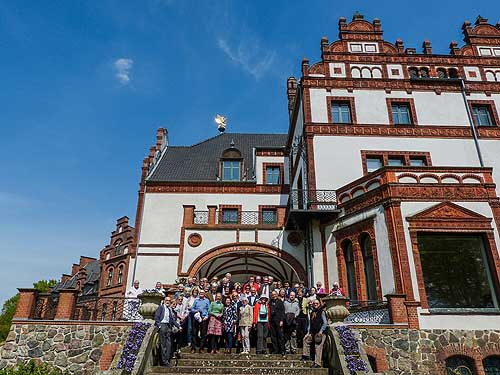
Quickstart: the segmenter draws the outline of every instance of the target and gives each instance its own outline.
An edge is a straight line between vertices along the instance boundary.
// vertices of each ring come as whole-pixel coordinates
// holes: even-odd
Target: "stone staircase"
[[[324,368],[315,369],[311,367],[312,361],[302,362],[300,354],[282,356],[270,354],[262,355],[257,355],[253,352],[249,354],[227,354],[219,353],[217,354],[199,353],[192,354],[187,352],[183,352],[178,362],[172,361],[172,367],[162,367],[156,366],[150,367],[147,374],[151,375],[180,374],[218,374],[222,375],[237,374],[257,374],[261,375],[284,374],[297,374],[328,375],[328,369]]]

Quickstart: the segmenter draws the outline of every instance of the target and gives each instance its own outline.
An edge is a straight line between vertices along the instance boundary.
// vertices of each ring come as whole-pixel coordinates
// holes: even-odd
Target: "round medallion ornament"
[[[202,244],[202,236],[198,233],[193,233],[189,235],[188,240],[188,244],[192,247],[196,247]]]
[[[303,240],[303,237],[301,232],[297,231],[292,231],[292,232],[288,234],[287,239],[288,243],[293,246],[297,246],[301,244]]]

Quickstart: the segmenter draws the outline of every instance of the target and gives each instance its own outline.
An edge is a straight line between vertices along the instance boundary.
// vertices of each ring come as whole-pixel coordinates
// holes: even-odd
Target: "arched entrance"
[[[304,268],[294,257],[283,251],[270,245],[251,243],[239,243],[235,244],[229,244],[216,247],[202,254],[193,262],[188,271],[190,277],[195,276],[199,278],[204,277],[210,279],[215,276],[219,278],[229,271],[233,275],[232,279],[235,281],[246,281],[250,275],[259,276],[269,275],[273,276],[276,280],[289,281],[293,283],[306,280],[306,274]]]

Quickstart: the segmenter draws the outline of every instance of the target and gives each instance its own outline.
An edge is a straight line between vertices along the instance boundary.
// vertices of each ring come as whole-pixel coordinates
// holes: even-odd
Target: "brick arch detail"
[[[482,363],[482,357],[481,350],[476,347],[472,347],[457,343],[448,345],[440,349],[437,353],[436,358],[438,361],[437,366],[438,374],[443,375],[447,375],[447,372],[445,363],[446,359],[455,356],[462,356],[467,357],[472,359],[474,363],[476,372],[479,375],[485,375],[484,369]]]
[[[307,275],[304,268],[295,257],[280,249],[267,244],[238,242],[240,243],[231,243],[218,246],[206,251],[196,258],[191,264],[186,273],[190,277],[195,276],[201,267],[207,262],[221,255],[229,253],[237,252],[250,251],[264,253],[275,257],[282,260],[290,266],[297,274],[300,280],[307,280]]]
[[[375,360],[377,368],[377,372],[382,372],[389,371],[389,365],[386,356],[385,350],[381,348],[377,348],[368,346],[364,346],[365,351],[367,355],[373,357]]]

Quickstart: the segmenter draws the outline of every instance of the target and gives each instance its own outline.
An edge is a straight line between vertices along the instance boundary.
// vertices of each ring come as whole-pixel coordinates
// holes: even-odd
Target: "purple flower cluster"
[[[339,334],[341,344],[346,354],[359,354],[359,349],[358,344],[352,331],[349,326],[339,326],[335,328]]]
[[[124,369],[126,373],[131,373],[133,369],[138,353],[144,339],[146,333],[151,324],[139,322],[134,324],[134,325],[130,331],[117,366],[118,369]]]
[[[351,373],[355,373],[355,371],[359,371],[368,372],[368,369],[366,364],[363,360],[356,356],[348,355],[345,356],[348,368]]]
[[[335,328],[338,333],[340,338],[340,342],[343,348],[346,355],[345,357],[349,371],[353,374],[357,371],[369,372],[366,364],[359,356],[359,347],[353,332],[349,326],[339,326]]]

